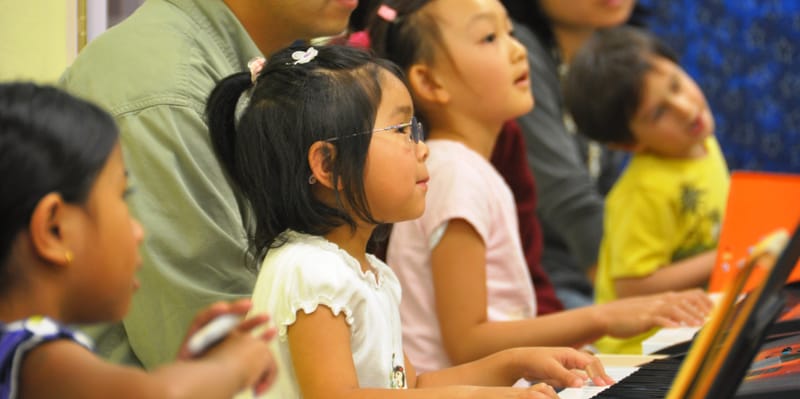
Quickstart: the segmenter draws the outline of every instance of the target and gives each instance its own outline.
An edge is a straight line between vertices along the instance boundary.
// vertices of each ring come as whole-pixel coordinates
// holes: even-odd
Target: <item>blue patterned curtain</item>
[[[651,11],[647,26],[680,54],[683,67],[696,79],[704,91],[715,115],[717,135],[731,169],[741,169],[800,173],[800,0],[639,0]]]

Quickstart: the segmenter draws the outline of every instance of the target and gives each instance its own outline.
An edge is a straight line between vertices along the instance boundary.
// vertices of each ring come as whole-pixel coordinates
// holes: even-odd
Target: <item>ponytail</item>
[[[371,47],[379,57],[389,59],[405,71],[414,64],[420,61],[432,62],[435,51],[434,42],[440,40],[441,34],[435,20],[419,11],[433,0],[387,0],[382,3],[393,10],[397,16],[389,21],[374,11],[378,8],[371,10],[373,14],[367,17],[367,29],[369,33]]]
[[[223,168],[233,180],[234,184],[241,185],[241,181],[237,181],[235,171],[237,167],[235,154],[237,137],[236,125],[237,105],[243,93],[253,86],[248,72],[232,74],[219,82],[209,96],[206,108],[206,116],[212,145]]]

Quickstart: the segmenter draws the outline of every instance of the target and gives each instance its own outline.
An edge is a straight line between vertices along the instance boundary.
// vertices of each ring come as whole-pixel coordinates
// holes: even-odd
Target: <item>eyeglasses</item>
[[[411,142],[418,143],[423,140],[423,128],[421,122],[418,121],[416,117],[412,117],[411,121],[404,123],[387,127],[364,132],[357,133],[349,135],[327,139],[325,141],[331,142],[357,136],[392,130],[396,130],[396,133],[406,135]]]

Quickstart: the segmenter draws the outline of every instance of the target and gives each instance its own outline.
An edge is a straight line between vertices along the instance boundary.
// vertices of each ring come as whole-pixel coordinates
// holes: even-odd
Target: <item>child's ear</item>
[[[429,65],[423,64],[414,64],[409,68],[407,76],[410,86],[415,97],[422,101],[441,104],[445,104],[449,102],[451,97],[449,92],[446,89],[434,71]]]
[[[320,184],[325,187],[334,190],[332,166],[336,155],[336,149],[334,145],[328,142],[322,141],[317,141],[310,146],[308,157],[308,162],[312,173],[309,179],[309,184]]]
[[[63,266],[68,266],[72,261],[73,254],[67,244],[67,240],[65,236],[66,226],[69,218],[67,206],[60,194],[50,193],[43,197],[37,204],[32,214],[29,224],[29,233],[33,249],[39,257],[49,264]]]

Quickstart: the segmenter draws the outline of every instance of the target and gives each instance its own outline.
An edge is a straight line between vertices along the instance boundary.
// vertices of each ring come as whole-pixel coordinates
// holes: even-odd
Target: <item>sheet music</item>
[[[561,391],[558,394],[560,399],[588,399],[598,394],[609,387],[607,386],[596,386],[590,383],[580,388],[568,388]],[[616,381],[619,381],[636,371],[639,367],[605,366],[606,373]]]

